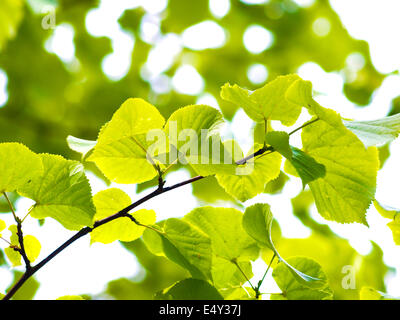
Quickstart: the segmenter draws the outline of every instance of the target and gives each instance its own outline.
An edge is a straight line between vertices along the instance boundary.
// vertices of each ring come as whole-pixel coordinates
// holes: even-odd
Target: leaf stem
[[[302,129],[316,122],[321,119],[318,118],[318,117],[305,123],[299,127],[295,129],[288,134],[289,136]]]
[[[16,213],[10,200],[9,197],[8,197],[6,192],[3,192],[3,194],[13,215],[14,219],[16,222],[20,221],[16,214]]]
[[[261,294],[259,290],[260,290],[262,284],[265,279],[266,276],[272,264],[272,263],[276,256],[276,253],[274,253],[271,260],[270,261],[268,266],[262,278],[258,283],[257,287],[256,298],[258,298],[257,293],[260,294]]]
[[[251,287],[255,292],[257,296],[258,290],[258,289],[252,285],[252,284],[250,280],[245,273],[241,268],[237,262],[236,260],[231,260],[231,261],[238,269],[244,277],[246,281],[250,284]]]

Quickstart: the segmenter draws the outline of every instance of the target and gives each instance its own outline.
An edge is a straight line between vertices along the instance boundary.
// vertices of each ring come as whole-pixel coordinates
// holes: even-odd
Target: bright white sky
[[[141,26],[141,38],[154,45],[148,61],[141,71],[142,76],[150,82],[154,91],[160,93],[175,89],[180,92],[193,95],[201,94],[198,102],[218,107],[215,97],[204,91],[204,81],[194,67],[190,65],[190,61],[179,68],[171,79],[162,73],[170,67],[183,46],[198,50],[221,47],[226,41],[225,31],[216,22],[206,21],[187,29],[182,35],[170,34],[162,35],[159,28],[160,20],[159,14],[167,4],[167,0],[102,0],[100,7],[89,12],[86,19],[86,28],[93,36],[106,36],[111,38],[114,51],[103,59],[102,67],[105,74],[112,80],[119,80],[128,72],[135,38],[120,28],[117,21],[125,9],[142,5],[147,12]],[[53,299],[66,294],[100,293],[111,279],[137,276],[138,264],[134,256],[121,247],[118,242],[106,245],[98,244],[89,245],[89,237],[79,240],[38,272],[37,278],[41,284],[35,299]],[[369,42],[373,64],[379,71],[387,73],[400,69],[400,44],[396,30],[400,30],[400,20],[397,15],[400,10],[400,2],[396,0],[333,0],[331,4],[352,36]],[[348,101],[342,93],[343,79],[339,73],[326,73],[317,65],[310,62],[300,67],[298,72],[301,77],[312,81],[316,91],[322,94],[317,98],[322,105],[335,109],[344,117],[362,120],[379,118],[387,114],[392,99],[400,94],[400,76],[395,75],[387,77],[382,86],[375,94],[371,104],[361,110]],[[400,247],[395,247],[386,219],[381,218],[375,209],[371,208],[366,216],[371,228],[355,224],[345,225],[328,222],[332,229],[340,235],[348,239],[354,248],[365,255],[370,249],[370,239],[379,244],[383,250],[385,263],[400,270]],[[301,182],[296,179],[286,184],[283,194],[274,196],[264,194],[248,201],[246,206],[260,201],[270,203],[285,237],[307,237],[309,232],[292,214],[289,198],[298,194],[301,189]],[[400,179],[400,140],[391,144],[391,156],[378,176],[378,188],[376,196],[381,202],[394,207],[400,207],[397,184]],[[191,211],[197,204],[189,185],[154,199],[142,207],[156,210],[158,221],[173,216],[180,217]],[[36,235],[42,244],[41,259],[74,234],[66,230],[49,218],[40,229],[32,218],[24,227],[24,233]],[[69,24],[58,25],[46,45],[46,49],[57,54],[67,66],[73,65],[75,60],[75,49],[73,44],[74,30]],[[253,25],[244,31],[243,44],[250,52],[257,53],[267,50],[273,43],[273,34],[261,26]],[[224,131],[227,136],[233,134],[245,150],[252,144],[247,134],[252,124],[244,112],[239,111]],[[261,83],[268,77],[268,70],[262,65],[252,65],[248,71],[248,78],[255,83]],[[224,16],[230,9],[230,0],[210,0],[210,9],[216,18]],[[7,75],[0,69],[0,107],[7,102]],[[389,294],[400,296],[400,275],[386,280]],[[11,283],[10,272],[0,267],[0,293]],[[330,31],[329,21],[320,20],[315,22],[315,29],[322,36]],[[90,179],[94,194],[107,187],[89,172]],[[189,178],[186,172],[177,172],[169,175],[168,184]],[[253,265],[257,281],[266,268],[264,261],[258,261]],[[21,217],[31,205],[30,201],[20,200],[16,205]],[[267,292],[277,292],[272,279],[268,278],[264,284]],[[349,63],[355,68],[363,62],[356,56],[352,56]],[[132,187],[118,186],[126,191],[134,199],[138,198]],[[314,0],[295,0],[300,5],[309,6]],[[316,220],[327,223],[313,208],[313,215]],[[292,142],[300,146],[301,140],[297,135]],[[242,1],[252,3],[265,3],[265,0]],[[306,119],[306,114],[302,114],[299,123]],[[264,42],[259,41],[259,35],[263,35]],[[171,214],[171,203],[175,208]],[[9,216],[9,224],[14,223]]]

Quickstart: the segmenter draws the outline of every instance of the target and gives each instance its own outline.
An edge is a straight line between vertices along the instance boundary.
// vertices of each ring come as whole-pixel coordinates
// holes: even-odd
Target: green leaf
[[[162,291],[156,294],[156,299],[167,300],[224,300],[220,293],[219,293],[217,289],[207,282],[203,280],[189,278],[175,283],[172,287]]]
[[[310,185],[319,213],[328,220],[332,220],[343,223],[357,222],[367,224],[365,214],[374,196],[376,188],[376,178],[379,165],[377,150],[373,148],[366,149],[357,136],[345,127],[339,115],[332,110],[321,107],[312,97],[312,85],[310,81],[298,80],[291,85],[286,94],[287,99],[293,102],[306,107],[321,120],[304,127],[302,131],[303,150],[325,167],[326,171],[325,177],[312,181]]]
[[[274,269],[272,275],[277,284],[282,291],[282,295],[278,295],[274,294],[270,296],[272,300],[280,299],[295,300],[323,300],[332,299],[333,292],[329,287],[326,276],[318,263],[311,259],[302,257],[294,257],[288,259],[288,263],[301,272],[310,275],[315,278],[322,279],[318,282],[322,285],[316,289],[308,287],[297,281],[292,272],[288,269],[284,263],[279,263]]]
[[[229,261],[242,261],[254,260],[259,256],[259,251],[253,239],[247,235],[242,226],[242,222],[243,214],[238,210],[231,208],[222,208],[206,206],[195,209],[185,216],[183,220],[193,225],[209,236],[211,240],[213,253],[217,256],[225,259]]]
[[[370,287],[362,287],[360,291],[360,300],[400,300],[383,292],[382,292]]]
[[[374,205],[378,212],[385,218],[391,219],[393,220],[386,225],[391,229],[393,235],[393,239],[396,245],[400,245],[400,210],[380,204],[377,200],[374,200]]]
[[[289,139],[289,134],[285,132],[279,131],[271,131],[266,134],[265,139],[266,143],[273,147],[273,149],[283,155],[285,158],[290,159],[292,158],[292,149],[290,148]]]
[[[243,227],[248,234],[258,242],[261,247],[267,247],[273,251],[278,258],[288,269],[293,275],[297,281],[308,287],[321,287],[321,279],[306,274],[298,270],[282,258],[276,249],[272,240],[271,234],[272,230],[273,215],[268,204],[256,204],[247,208],[246,209],[243,219]]]
[[[213,283],[219,290],[224,289],[237,287],[243,285],[249,279],[253,278],[252,265],[250,261],[239,261],[235,264],[228,260],[219,257],[215,255],[213,256],[212,271],[212,277]],[[246,276],[246,278],[239,269],[240,268]]]
[[[209,237],[200,230],[188,223],[180,219],[174,218],[169,218],[163,224],[162,231],[158,232],[151,230],[145,230],[143,238],[150,251],[160,255],[164,255],[169,259],[186,269],[190,272],[193,278],[200,279],[211,279],[211,272],[212,252],[211,241]]]
[[[40,157],[23,145],[18,143],[0,143],[0,193],[9,192],[14,191],[28,183],[34,178],[43,172],[43,168]]]
[[[302,179],[303,187],[310,182],[319,178],[325,176],[325,167],[321,164],[317,163],[314,159],[299,149],[289,145],[289,135],[285,132],[273,131],[266,134],[266,142],[276,151],[283,155],[292,165],[300,178]]]
[[[15,246],[19,246],[19,238],[17,233],[18,231],[17,225],[10,225],[9,228],[8,228],[11,233],[10,240],[11,245]]]
[[[62,296],[56,299],[57,300],[85,300],[84,298],[78,295],[64,295],[66,296]]]
[[[287,160],[292,164],[301,179],[303,184],[304,189],[305,185],[319,178],[323,178],[325,176],[326,172],[325,166],[315,161],[316,160],[303,151],[295,147],[291,147],[293,157]]]
[[[41,245],[38,239],[35,237],[31,235],[25,235],[23,239],[24,243],[25,251],[28,258],[31,263],[35,261],[39,256],[41,249]]]
[[[302,108],[296,104],[286,100],[285,95],[286,91],[292,83],[300,78],[296,75],[292,75],[280,76],[268,83],[263,87],[252,92],[251,92],[236,85],[225,84],[221,90],[221,97],[226,100],[244,109],[247,115],[256,122],[263,122],[267,120],[279,120],[283,124],[288,126],[293,125],[299,116]]]
[[[318,121],[304,128],[302,134],[303,147],[304,151],[312,157],[319,163],[325,166],[326,172],[325,176],[311,182],[310,185],[319,213],[326,219],[344,223],[357,222],[367,224],[365,214],[374,196],[376,188],[376,178],[379,165],[377,150],[373,147],[366,149],[360,140],[350,131],[342,125],[330,125],[333,123],[340,122],[340,116],[332,114],[332,118],[336,118],[329,123],[324,121]]]
[[[297,105],[306,107],[312,115],[314,115],[333,126],[344,127],[340,117],[334,110],[328,109],[321,106],[313,99],[312,94],[312,84],[310,81],[306,81],[299,79],[292,83],[286,92],[285,96],[287,100]]]
[[[79,153],[81,153],[83,158],[96,146],[97,142],[97,141],[88,140],[82,139],[69,135],[67,138],[67,143],[70,149]]]
[[[15,251],[13,248],[9,247],[8,247],[4,249],[4,251],[7,257],[10,261],[13,267],[19,266],[22,265],[21,260],[22,258],[19,252]]]
[[[2,220],[0,220],[0,232],[4,230],[6,227],[6,223]],[[1,237],[1,233],[0,235]]]
[[[282,157],[279,153],[274,152],[274,153],[265,154],[249,160],[243,165],[238,165],[236,171],[236,175],[217,174],[216,177],[218,182],[225,190],[230,195],[243,202],[254,197],[258,194],[263,192],[267,183],[275,179],[279,176]],[[236,152],[231,152],[234,156],[234,160],[238,161],[244,158],[243,153],[237,143],[234,147]],[[249,151],[249,156],[262,147],[255,145],[253,149]],[[227,147],[229,141],[224,143]]]
[[[11,233],[10,240],[11,246],[3,250],[10,261],[13,267],[19,266],[22,265],[22,257],[20,253],[13,248],[18,248],[20,247],[19,240],[17,233],[17,225],[10,225],[8,229]]]
[[[50,217],[58,221],[66,228],[72,230],[78,230],[85,226],[91,226],[95,210],[92,200],[90,185],[84,173],[82,165],[78,162],[64,159],[63,157],[55,155],[43,154],[41,155],[44,171],[43,175],[35,177],[31,182],[18,191],[23,196],[33,199],[36,203],[30,211],[30,215],[35,218],[42,219],[46,217]]]
[[[91,242],[99,242],[107,244],[117,240],[129,242],[138,239],[143,234],[145,227],[139,226],[127,217],[122,217],[94,229],[91,233]],[[118,212],[131,204],[132,202],[131,198],[122,190],[115,188],[111,188],[98,193],[93,197],[93,201],[96,208],[96,213],[93,219],[93,222],[106,218]],[[155,223],[156,219],[155,211],[142,209],[132,214],[133,217],[140,223],[144,225],[151,225]]]
[[[235,169],[234,162],[230,153],[224,148],[218,131],[223,121],[221,113],[217,110],[209,106],[203,105],[190,105],[177,110],[170,116],[165,127],[165,133],[168,134],[169,143],[171,144],[169,158],[169,163],[174,162],[178,157],[180,162],[184,164],[189,163],[199,175],[206,176],[218,173],[233,173]]]
[[[282,170],[277,178],[267,183],[265,187],[264,193],[275,194],[281,193],[286,183],[289,179],[289,178]]]
[[[100,144],[106,144],[113,142],[122,138],[147,133],[149,130],[162,128],[165,122],[164,118],[160,113],[157,108],[140,98],[130,98],[126,100],[114,114],[112,118],[101,131],[99,135],[98,142]]]
[[[256,240],[259,245],[263,247],[267,247],[272,250],[276,251],[273,244],[272,240],[271,231],[273,219],[272,213],[268,204],[263,204],[259,203],[246,208],[243,218],[242,224],[244,229],[252,238]]]
[[[36,280],[34,276],[31,276],[24,284],[15,294],[12,299],[13,300],[32,300],[34,297],[40,285],[40,283]],[[16,283],[16,282],[20,280],[24,273],[19,271],[15,270],[13,272],[13,279],[12,283],[9,288],[7,288],[6,292],[8,292]]]
[[[212,246],[212,278],[215,286],[219,288],[222,287],[236,286],[244,283],[246,280],[240,272],[236,264],[244,271],[249,278],[253,277],[250,261],[258,258],[259,254],[259,249],[254,241],[247,235],[242,226],[243,213],[235,209],[231,208],[202,207],[194,209],[182,219],[199,229],[210,237]]]
[[[381,146],[387,143],[392,141],[397,138],[400,132],[400,114],[395,115],[376,120],[368,121],[343,121],[344,125],[355,134],[363,142],[366,147],[373,146]]]
[[[141,99],[131,99],[125,101],[115,113],[110,121],[104,126],[100,132],[98,140],[93,152],[86,160],[95,162],[95,163],[108,179],[115,182],[128,184],[133,183],[141,183],[152,179],[157,175],[157,171],[155,167],[155,160],[150,157],[147,150],[154,143],[147,138],[147,133],[152,130],[162,133],[161,129],[166,121],[155,107]]]

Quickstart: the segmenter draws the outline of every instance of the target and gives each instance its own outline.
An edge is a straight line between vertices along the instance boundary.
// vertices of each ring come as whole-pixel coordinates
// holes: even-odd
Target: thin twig
[[[17,225],[17,235],[19,244],[19,248],[14,248],[14,250],[20,253],[23,259],[25,264],[26,270],[27,271],[31,269],[31,264],[26,252],[24,244],[23,234],[22,227],[22,223],[21,219],[17,216],[12,204],[7,195],[6,192],[2,192],[5,197],[7,201],[14,218],[15,221]]]
[[[248,282],[250,285],[251,287],[255,292],[257,296],[258,289],[252,285],[251,281],[250,280],[245,273],[240,267],[236,260],[231,260],[231,261],[238,269],[244,277],[247,283]]]
[[[265,279],[266,276],[272,264],[272,263],[276,256],[276,253],[274,253],[272,259],[271,259],[269,264],[261,280],[258,282],[257,291],[258,294],[261,294],[259,290],[260,290],[262,284]],[[256,298],[258,298],[257,294],[256,293]]]
[[[306,127],[312,124],[313,123],[318,122],[316,121],[321,120],[318,117],[314,119],[305,123],[301,126],[295,129],[288,134],[289,136],[302,129],[305,127]]]

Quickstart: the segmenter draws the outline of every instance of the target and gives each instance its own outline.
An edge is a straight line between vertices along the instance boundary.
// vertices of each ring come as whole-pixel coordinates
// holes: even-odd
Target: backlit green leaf
[[[258,194],[263,192],[267,183],[275,179],[279,176],[282,156],[279,153],[275,152],[267,154],[268,152],[255,158],[248,160],[245,164],[237,166],[236,173],[235,175],[231,175],[217,174],[216,177],[219,183],[225,190],[228,193],[237,199],[243,202],[254,197]],[[235,147],[234,160],[238,161],[244,158],[243,154],[239,146],[236,143]],[[249,156],[262,147],[257,145],[249,152]]]
[[[0,193],[7,192],[12,192],[30,182],[34,178],[42,173],[43,169],[40,157],[23,145],[18,143],[0,143]]]
[[[40,253],[41,249],[41,245],[38,239],[35,237],[31,235],[27,235],[23,238],[26,254],[28,258],[31,263],[35,261],[38,257]]]
[[[249,278],[253,276],[251,268],[250,260],[255,260],[259,255],[259,249],[254,240],[247,235],[242,226],[242,220],[243,214],[235,209],[227,208],[201,207],[195,209],[185,216],[183,220],[188,222],[202,231],[209,236],[211,240],[213,257],[212,260],[212,278],[215,286],[219,288],[221,287],[236,286],[244,283],[246,280],[240,272],[236,264],[239,264],[240,268],[244,271]]]
[[[203,105],[191,105],[179,109],[170,116],[165,127],[165,131],[171,144],[169,158],[169,163],[173,163],[178,158],[181,163],[185,164],[188,162],[198,174],[203,176],[212,175],[219,172],[224,173],[233,173],[235,169],[231,154],[225,149],[220,137],[218,131],[223,121],[221,113],[217,110],[209,106]]]
[[[271,235],[272,229],[273,216],[269,204],[256,204],[247,208],[246,209],[243,219],[243,227],[249,235],[257,241],[261,247],[264,246],[272,250],[278,258],[288,269],[293,275],[297,281],[308,287],[321,287],[321,279],[311,276],[302,272],[283,259],[275,248]]]
[[[156,176],[157,172],[154,161],[149,155],[147,150],[154,143],[147,138],[147,133],[152,130],[160,131],[166,121],[155,107],[141,99],[130,99],[125,101],[115,113],[110,121],[102,128],[96,145],[92,154],[88,157],[88,161],[94,161],[107,178],[118,183],[140,183],[150,180]]]
[[[376,120],[366,121],[343,121],[344,125],[350,130],[357,135],[358,138],[363,142],[366,147],[373,146],[381,146],[387,143],[392,141],[397,138],[400,132],[400,114],[395,115]]]
[[[242,222],[243,214],[238,210],[231,208],[202,207],[194,209],[182,219],[188,222],[198,228],[210,237],[214,254],[229,261],[254,260],[258,257],[259,251],[254,240],[248,236],[242,226]]]
[[[321,164],[317,163],[314,159],[301,150],[289,145],[289,135],[285,132],[273,131],[266,134],[266,142],[276,151],[283,155],[291,164],[294,168],[299,177],[302,179],[303,184],[303,188],[310,182],[324,176],[325,174],[325,167]]]
[[[92,200],[90,185],[84,173],[82,165],[75,161],[67,160],[60,156],[45,154],[41,155],[44,171],[43,175],[35,177],[31,182],[19,190],[20,194],[37,202],[30,212],[31,216],[38,219],[42,219],[46,217],[52,217],[62,224],[66,228],[72,230],[78,230],[83,227],[91,225],[95,210]]]
[[[211,279],[212,248],[210,238],[203,232],[189,223],[177,218],[171,218],[162,223],[162,229],[159,233],[152,230],[146,230],[143,238],[150,251],[157,253],[159,255],[164,255],[171,260],[189,271],[194,278],[199,279]]]
[[[288,160],[292,165],[295,169],[301,179],[303,184],[303,188],[312,181],[325,176],[326,172],[325,166],[315,161],[316,160],[303,151],[295,147],[291,147],[292,153],[292,158],[288,159]]]
[[[65,295],[67,296],[62,296],[56,299],[57,300],[86,300],[82,297],[77,295]]]
[[[290,147],[289,140],[289,134],[285,132],[281,131],[271,131],[266,134],[265,139],[266,143],[273,147],[273,149],[283,155],[285,158],[290,159],[292,158],[292,151]]]
[[[176,283],[170,288],[164,290],[156,295],[156,299],[169,300],[223,300],[223,298],[216,288],[204,280],[194,279],[189,278]]]
[[[226,100],[244,109],[247,115],[256,122],[263,122],[269,120],[278,120],[282,122],[282,124],[289,126],[295,123],[301,111],[301,107],[296,104],[286,100],[285,95],[286,91],[292,83],[300,78],[296,75],[288,75],[278,77],[261,88],[251,92],[236,85],[225,84],[221,90],[221,97]]]
[[[317,121],[303,129],[302,135],[303,147],[304,151],[312,157],[319,163],[325,166],[326,172],[325,176],[311,182],[310,187],[313,193],[319,213],[326,219],[343,223],[358,222],[366,224],[365,213],[374,197],[376,186],[376,177],[379,166],[378,154],[376,148],[365,149],[364,145],[352,132],[348,130],[342,125],[334,126],[327,122],[323,121]],[[330,121],[333,123],[340,121],[340,117],[336,115],[337,120]]]
[[[317,288],[311,288],[297,281],[297,280],[284,263],[279,263],[274,269],[272,275],[277,284],[282,291],[282,295],[271,295],[272,300],[280,299],[295,300],[323,300],[332,299],[332,291],[329,287],[326,276],[318,263],[311,259],[299,257],[288,258],[288,263],[303,273],[319,279],[321,286]]]
[[[374,289],[370,287],[362,287],[360,291],[360,300],[400,300],[385,293]]]
[[[145,227],[140,226],[135,223],[128,217],[122,217],[94,229],[91,233],[91,242],[99,242],[107,244],[117,240],[129,242],[138,238],[143,234]],[[96,208],[96,213],[93,219],[93,222],[106,218],[118,212],[131,204],[132,200],[126,193],[119,189],[115,188],[111,188],[98,193],[93,197],[93,201]],[[154,211],[142,209],[133,213],[132,216],[140,223],[144,225],[151,225],[155,223],[156,215]]]
[[[374,205],[378,212],[385,218],[387,218],[393,220],[386,225],[391,229],[393,235],[393,239],[396,245],[400,245],[400,210],[380,204],[377,200],[374,200]]]
[[[88,140],[82,139],[69,135],[67,138],[67,142],[70,149],[77,152],[82,154],[82,157],[84,157],[94,148],[97,143],[97,141]]]

